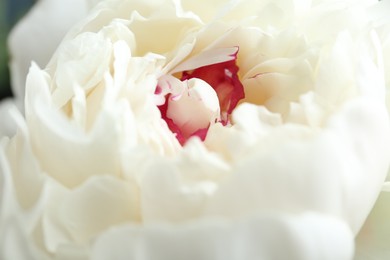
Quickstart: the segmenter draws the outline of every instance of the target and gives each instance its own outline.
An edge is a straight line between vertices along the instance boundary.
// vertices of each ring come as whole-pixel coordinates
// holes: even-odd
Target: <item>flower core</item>
[[[245,97],[243,85],[238,76],[239,68],[236,63],[237,57],[237,51],[233,56],[231,60],[199,67],[192,70],[182,71],[180,79],[175,78],[172,76],[165,76],[160,79],[156,88],[155,95],[164,95],[164,101],[160,102],[159,108],[162,116],[169,128],[176,136],[179,142],[183,145],[191,136],[198,136],[203,142],[211,124],[220,123],[225,126],[230,124],[230,116],[240,100]]]

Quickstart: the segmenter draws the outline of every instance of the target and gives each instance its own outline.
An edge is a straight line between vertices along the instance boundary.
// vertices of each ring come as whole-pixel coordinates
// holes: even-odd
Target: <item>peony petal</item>
[[[166,112],[167,118],[172,119],[174,123],[178,126],[185,138],[189,138],[194,133],[200,129],[206,128],[219,120],[220,110],[217,94],[211,86],[201,79],[194,78],[184,82],[184,86],[185,90],[177,100],[174,96],[168,98],[168,108]]]
[[[126,182],[107,176],[98,176],[89,179],[75,190],[69,190],[56,183],[52,183],[47,193],[49,199],[43,222],[44,239],[46,248],[51,252],[55,253],[60,245],[86,245],[88,241],[110,226],[118,225],[127,222],[139,222],[139,199],[138,190],[134,183]]]
[[[343,222],[328,216],[308,213],[300,215],[271,214],[248,218],[239,222],[232,222],[220,219],[212,220],[206,220],[175,226],[163,224],[150,225],[145,227],[133,226],[124,226],[108,231],[96,240],[92,248],[91,259],[95,260],[112,259],[137,259],[141,258],[146,260],[157,259],[161,260],[182,259],[204,260],[209,259],[222,260],[244,259],[248,260],[263,259],[295,259],[299,260],[326,259],[351,259],[353,254],[353,235]]]
[[[388,259],[390,256],[390,248],[389,244],[390,238],[390,192],[382,192],[379,197],[374,207],[361,230],[357,236],[356,241],[356,251],[355,260],[376,259]]]
[[[317,210],[321,212],[330,212],[346,219],[356,234],[359,230],[378,195],[389,166],[390,126],[387,112],[383,105],[374,100],[366,99],[357,99],[348,103],[339,113],[329,120],[323,132],[310,131],[304,127],[286,124],[269,132],[266,141],[261,138],[253,143],[252,149],[248,150],[245,157],[241,154],[233,174],[222,184],[211,201],[208,210],[211,215],[220,215],[241,216],[255,212],[259,209],[265,209],[274,210],[282,208],[293,211],[307,209]],[[246,142],[239,142],[235,144],[226,144],[230,149],[235,150]],[[258,131],[256,127],[253,131]]]
[[[2,139],[0,147],[0,259],[18,259],[22,260],[35,259],[49,259],[46,255],[37,248],[33,237],[43,206],[44,199],[40,195],[44,184],[42,176],[39,175],[39,169],[36,161],[33,157],[31,149],[26,135],[26,131],[19,131],[17,135],[10,141],[6,138]],[[24,130],[26,130],[26,126],[18,125]],[[16,162],[14,154],[18,154]],[[20,119],[23,116],[19,115]],[[22,121],[17,119],[16,121]]]
[[[191,16],[188,17],[184,16],[178,17],[176,8],[174,6],[170,7],[171,3],[166,1],[166,7],[164,8],[155,9],[153,13],[149,17],[141,16],[137,19],[135,19],[129,24],[129,28],[137,37],[137,53],[139,56],[143,56],[148,53],[165,54],[170,52],[176,48],[176,46],[184,40],[187,32],[194,29],[199,26],[199,21]],[[148,35],[153,35],[154,39],[158,39],[158,43],[149,40]],[[166,37],[166,35],[175,35],[175,37]]]
[[[33,66],[29,75],[27,82],[28,87],[27,92],[27,99],[36,101],[32,103],[26,102],[27,115],[29,127],[36,130],[31,132],[33,146],[36,153],[37,158],[40,158],[42,168],[49,174],[61,181],[68,186],[76,186],[89,177],[98,174],[106,174],[119,175],[120,170],[119,165],[118,147],[121,143],[120,132],[122,128],[116,122],[128,123],[117,117],[131,120],[131,116],[127,117],[110,109],[102,112],[97,119],[91,133],[86,134],[83,130],[67,120],[64,114],[57,110],[53,110],[51,101],[47,100],[48,96],[47,75],[37,67]],[[129,113],[129,111],[121,110],[125,113]],[[59,168],[60,164],[64,166]],[[36,96],[33,100],[32,96]],[[90,167],[93,165],[97,167]]]
[[[75,85],[82,86],[84,90],[89,90],[97,85],[102,81],[104,73],[109,70],[112,50],[112,46],[111,42],[100,34],[88,33],[83,33],[76,37],[76,38],[61,45],[58,56],[57,67],[57,72],[54,76],[55,88],[53,94],[53,102],[60,107],[64,106],[67,103],[74,93],[72,93],[72,87]]]
[[[389,111],[383,98],[389,77],[386,71],[390,31],[383,17],[371,18],[378,11],[370,8],[377,0],[277,0],[265,0],[255,4],[247,0],[216,1],[160,0],[108,0],[102,2],[87,18],[69,32],[46,68],[42,71],[34,62],[27,80],[26,101],[26,124],[19,113],[8,113],[20,129],[11,140],[3,138],[0,151],[0,251],[0,257],[40,258],[41,249],[51,259],[86,259],[90,258],[155,259],[351,259],[353,255],[353,237],[359,232],[381,189],[390,163]],[[227,118],[210,126],[206,139],[189,138],[183,147],[172,133],[172,128],[157,106],[184,93],[177,83],[186,77],[203,79],[215,90],[193,92],[196,97],[213,99],[205,107],[211,111],[217,109],[214,91],[221,101],[219,105]],[[205,80],[218,74],[234,78],[227,91]],[[193,134],[204,138],[207,128],[200,128]],[[189,70],[167,76],[181,66]],[[229,61],[229,52],[239,49],[234,58]]]
[[[137,179],[140,184],[142,217],[145,223],[159,221],[185,221],[201,215],[208,200],[214,193],[217,188],[217,182],[224,179],[230,172],[230,167],[217,155],[209,152],[198,138],[193,138],[188,140],[180,157],[175,160],[176,164],[158,157],[153,157],[148,160],[144,157],[137,168]],[[202,164],[198,164],[201,160]]]
[[[68,195],[63,204],[60,211],[60,218],[71,234],[75,242],[85,242],[107,228],[125,222],[138,222],[140,218],[138,189],[135,184],[128,181],[124,182],[109,176],[102,177],[90,178],[84,185]],[[92,219],[95,221],[90,221]]]
[[[177,72],[192,70],[209,65],[221,63],[229,61],[234,60],[236,55],[238,52],[238,47],[230,47],[232,48],[227,48],[215,49],[207,50],[181,63],[169,73],[173,74]]]
[[[226,62],[214,64],[198,68],[192,71],[184,71],[181,80],[189,80],[195,78],[201,79],[209,84],[215,91],[218,97],[219,101],[219,106],[221,113],[221,121],[225,126],[229,121],[228,115],[229,117],[232,112],[237,105],[239,101],[245,97],[243,86],[238,76],[239,68],[236,63],[237,57],[237,53],[233,54],[234,59]]]
[[[23,228],[23,220],[10,219],[9,221],[5,221],[2,223],[6,226],[0,230],[0,251],[0,258],[3,259],[33,260],[47,260],[51,259],[46,255],[38,250],[33,243],[32,239],[28,236]]]
[[[194,185],[182,183],[180,171],[179,169],[165,162],[157,160],[149,164],[144,173],[140,179],[141,199],[142,218],[146,223],[158,221],[184,221],[195,216],[200,216],[207,199],[209,197],[206,191],[203,187],[202,183],[195,183]]]
[[[11,108],[16,108],[16,103],[14,99],[5,99],[7,100],[2,100],[0,103],[0,116],[1,120],[0,125],[0,138],[4,136],[9,136],[9,137],[13,136],[16,132],[16,127],[15,123],[12,119],[12,117],[10,113]]]
[[[88,11],[98,0],[69,0],[66,5],[63,5],[61,0],[39,0],[31,10],[15,27],[12,31],[9,38],[9,46],[12,58],[10,63],[12,86],[14,94],[19,98],[23,99],[25,91],[25,82],[28,70],[33,60],[42,67],[46,65],[60,42],[69,28],[86,15]]]

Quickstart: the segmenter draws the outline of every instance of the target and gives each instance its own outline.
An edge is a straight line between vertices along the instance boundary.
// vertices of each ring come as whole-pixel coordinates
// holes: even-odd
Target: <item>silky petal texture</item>
[[[367,217],[360,212],[369,212],[379,192],[389,166],[388,159],[390,155],[389,149],[390,139],[387,133],[390,129],[389,122],[384,104],[376,108],[376,101],[368,102],[361,100],[350,103],[328,122],[321,133],[311,133],[302,128],[286,125],[283,129],[274,128],[267,141],[253,144],[253,148],[240,158],[231,178],[221,185],[210,205],[211,214],[229,215],[238,216],[254,211],[259,208],[272,210],[280,207],[295,211],[305,208],[333,213],[347,219],[356,234]],[[254,122],[240,113],[238,116],[243,123]],[[373,189],[378,192],[368,195]],[[227,144],[232,148],[239,145]],[[252,124],[251,130],[256,131]],[[261,193],[268,194],[265,198]],[[341,197],[345,200],[335,199]],[[241,108],[238,113],[246,108]]]
[[[9,98],[10,99],[2,100],[0,103],[0,116],[1,120],[0,125],[0,138],[4,136],[12,136],[16,131],[16,125],[14,121],[12,120],[12,116],[10,113],[11,110],[16,107],[14,100]]]
[[[255,217],[232,223],[224,220],[203,220],[193,224],[175,226],[167,225],[157,225],[144,227],[126,226],[111,230],[99,237],[92,247],[91,260],[101,260],[109,258],[118,259],[159,259],[163,260],[174,259],[197,259],[201,260],[212,259],[218,260],[241,259],[253,260],[258,259],[297,259],[301,260],[308,259],[351,259],[353,252],[353,236],[343,222],[326,216],[308,213],[297,216],[277,214]]]
[[[98,84],[102,80],[104,73],[108,68],[112,46],[109,41],[105,39],[99,34],[85,33],[87,34],[82,34],[69,43],[69,45],[62,45],[59,57],[58,58],[57,73],[55,79],[54,78],[57,87],[53,94],[54,103],[61,107],[69,100],[73,93],[72,89],[68,87],[73,85],[82,86],[86,91]],[[80,48],[80,46],[85,46],[84,48]]]
[[[70,30],[45,68],[33,62],[27,79],[26,100],[26,123],[16,111],[9,114],[20,130],[12,139],[4,139],[0,153],[1,183],[5,188],[1,196],[12,198],[2,206],[0,226],[7,226],[8,219],[14,220],[12,232],[33,260],[43,254],[50,259],[126,258],[181,259],[192,257],[198,259],[256,259],[261,258],[324,259],[353,259],[354,237],[358,233],[382,188],[390,162],[390,134],[389,113],[385,98],[388,90],[387,55],[388,26],[374,9],[376,1],[299,0],[259,1],[197,1],[149,0],[103,0],[83,21]],[[234,50],[236,55],[237,75],[243,86],[246,96],[232,112],[229,124],[211,125],[204,142],[195,135],[182,146],[164,120],[158,106],[167,98],[164,93],[178,93],[168,82],[180,81],[183,70],[225,61]],[[159,83],[165,83],[161,96],[156,95]],[[6,252],[12,258],[16,252],[10,247]]]
[[[218,156],[207,151],[198,139],[190,139],[186,145],[184,150],[180,157],[175,159],[175,164],[168,160],[168,161],[158,157],[152,158],[147,163],[143,163],[141,167],[136,166],[141,164],[134,163],[137,171],[135,174],[142,192],[141,201],[142,216],[144,222],[181,222],[189,220],[195,217],[201,217],[208,201],[218,187],[217,182],[222,180],[230,174],[230,167]],[[137,159],[140,161],[146,161],[145,155]],[[125,169],[133,171],[129,165]],[[178,208],[183,209],[178,212]]]
[[[108,176],[90,178],[81,186],[74,190],[69,190],[54,183],[48,186],[48,202],[47,209],[42,220],[43,237],[46,248],[54,254],[61,246],[74,243],[79,244],[85,244],[102,231],[112,226],[118,225],[130,221],[135,222],[139,221],[139,210],[138,193],[137,188],[134,183],[125,182]]]
[[[378,24],[378,33],[380,38],[381,44],[383,47],[383,59],[385,71],[390,71],[390,29],[387,25],[390,23],[390,19],[388,15],[390,11],[390,1],[381,1],[378,5],[371,8],[370,10],[373,17],[379,17],[381,18],[376,20]],[[390,77],[389,73],[385,73],[384,77],[385,77],[386,84],[387,88],[386,99],[389,111],[390,111]]]
[[[20,131],[11,141],[4,137],[1,142],[0,153],[0,185],[1,189],[0,200],[0,259],[18,259],[22,260],[33,259],[49,259],[46,255],[41,252],[36,246],[33,233],[39,221],[44,199],[44,196],[39,197],[44,184],[43,177],[40,172],[37,162],[32,155],[30,146],[28,140],[27,129],[23,122],[22,116],[18,114],[18,110],[14,108],[14,114],[19,126]],[[18,154],[16,159],[14,154]]]
[[[122,120],[115,119],[112,111],[107,111],[100,116],[97,120],[96,130],[89,135],[85,135],[82,131],[73,125],[68,123],[64,116],[57,111],[50,108],[51,104],[48,99],[49,95],[47,87],[47,83],[44,72],[38,71],[37,67],[33,65],[27,81],[32,87],[28,89],[27,98],[29,101],[31,95],[37,96],[32,104],[26,101],[26,114],[29,126],[32,130],[32,142],[35,149],[36,156],[41,159],[41,165],[45,172],[59,180],[67,186],[72,187],[76,186],[91,176],[96,175],[120,175],[118,156],[120,143],[119,136],[119,129],[115,125]],[[73,147],[79,147],[75,151]],[[121,115],[114,115],[121,117]]]
[[[23,99],[25,91],[25,82],[28,71],[32,61],[36,62],[39,66],[44,67],[46,65],[61,41],[65,34],[76,22],[85,17],[87,13],[99,0],[82,0],[84,1],[74,0],[68,1],[64,5],[62,0],[39,0],[28,13],[15,27],[10,34],[8,42],[11,58],[10,66],[11,76],[11,85],[15,96],[19,98]]]
[[[390,238],[390,192],[382,192],[377,201],[365,224],[362,228],[356,239],[356,246],[357,248],[355,258],[356,260],[371,259],[388,259],[390,256],[390,248],[389,244]]]

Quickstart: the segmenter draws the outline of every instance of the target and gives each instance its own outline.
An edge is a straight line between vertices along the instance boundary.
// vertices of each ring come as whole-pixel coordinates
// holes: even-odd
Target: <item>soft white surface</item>
[[[209,2],[154,0],[107,0],[67,34],[46,68],[33,63],[26,84],[26,120],[14,110],[9,116],[19,130],[13,138],[2,138],[0,153],[0,238],[10,238],[1,245],[0,258],[9,259],[128,259],[244,259],[272,258],[307,259],[352,259],[354,248],[353,238],[359,231],[375,202],[387,173],[390,161],[390,126],[386,97],[388,89],[388,26],[379,22],[382,18],[378,9],[367,8],[377,1],[301,1],[297,0],[261,1],[254,5],[252,1]],[[231,125],[213,124],[204,143],[193,137],[183,148],[166,125],[157,107],[165,98],[154,94],[158,84],[178,76],[171,73],[224,60],[238,50],[239,75],[247,96],[233,112]],[[198,102],[202,120],[218,109],[214,91],[203,84],[196,93],[207,102]],[[188,119],[188,114],[179,115],[193,101],[183,99],[178,107],[169,112],[171,117]],[[37,4],[38,13],[50,7],[60,11],[54,0]],[[170,93],[179,93],[181,81],[177,78]],[[82,2],[79,11],[87,10],[88,3]]]

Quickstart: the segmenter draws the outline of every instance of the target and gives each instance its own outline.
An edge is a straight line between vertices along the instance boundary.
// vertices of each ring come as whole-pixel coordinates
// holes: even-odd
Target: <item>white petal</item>
[[[13,99],[5,99],[7,100],[2,100],[0,103],[0,119],[1,117],[0,126],[0,138],[4,136],[13,136],[16,132],[16,125],[11,116],[10,111],[12,108],[16,109],[15,102]]]
[[[177,72],[192,70],[197,68],[220,63],[228,61],[235,59],[235,55],[237,54],[239,47],[233,47],[231,48],[227,48],[215,49],[207,50],[183,62],[172,70],[170,73],[173,74]]]
[[[4,221],[5,228],[0,230],[0,258],[3,259],[33,260],[51,260],[48,256],[38,250],[33,243],[33,241],[30,236],[28,236],[23,228],[23,222],[19,220],[13,219],[9,219],[9,221]]]
[[[208,197],[207,192],[201,187],[194,185],[183,183],[179,168],[157,159],[152,162],[148,163],[140,180],[141,200],[142,218],[145,223],[159,221],[184,221],[195,217],[200,216]],[[201,181],[203,184],[207,180]]]
[[[112,45],[108,39],[104,38],[101,34],[89,33],[84,33],[77,36],[75,39],[68,41],[61,45],[56,66],[56,72],[53,77],[55,88],[53,94],[53,102],[59,107],[64,106],[74,94],[72,91],[75,84],[81,87],[85,90],[88,90],[94,87],[103,80],[104,73],[109,70],[110,63],[112,52]]]
[[[26,260],[31,259],[36,260],[49,258],[37,248],[33,238],[35,229],[38,224],[40,215],[42,211],[44,200],[39,196],[43,185],[42,179],[39,175],[38,167],[36,162],[32,155],[31,148],[27,141],[27,137],[22,134],[22,130],[10,141],[3,139],[0,146],[0,259],[15,259]]]
[[[122,113],[128,113],[127,109],[120,109],[121,114],[114,111],[119,108],[111,107],[107,110],[102,111],[99,115],[90,133],[87,133],[82,129],[68,120],[62,112],[54,109],[49,97],[49,89],[47,81],[47,74],[35,66],[33,66],[28,78],[27,98],[26,106],[27,112],[26,116],[31,132],[31,138],[34,149],[44,171],[56,178],[64,184],[68,186],[75,186],[89,177],[94,175],[105,174],[119,175],[120,170],[119,162],[118,147],[121,143],[121,131],[126,123],[128,117],[131,121],[131,116],[127,117]],[[124,125],[117,124],[122,121]]]
[[[311,131],[307,128],[295,125],[284,125],[280,128],[274,128],[267,137],[253,142],[253,149],[247,150],[246,159],[241,153],[234,173],[227,181],[221,184],[209,207],[210,214],[240,216],[254,212],[258,209],[277,209],[294,210],[311,209],[334,214],[342,217],[348,221],[354,232],[358,232],[377,197],[388,169],[390,161],[390,138],[389,134],[390,128],[388,116],[384,105],[374,100],[367,100],[363,99],[349,102],[337,115],[330,119],[323,131]],[[241,147],[240,141],[236,144],[229,143],[226,147]]]
[[[52,183],[46,194],[49,198],[42,224],[45,246],[50,252],[55,253],[59,246],[74,244],[85,245],[94,237],[104,230],[112,226],[119,225],[125,222],[139,222],[139,197],[137,187],[129,181],[122,181],[109,176],[98,176],[89,179],[79,187],[73,190],[69,190],[58,184]]]
[[[390,192],[382,192],[379,197],[374,207],[361,230],[356,239],[356,251],[355,260],[378,259],[388,259],[390,255]]]
[[[25,80],[32,60],[42,67],[46,66],[55,50],[69,28],[86,15],[87,11],[99,0],[85,0],[81,1],[77,0],[70,0],[64,5],[62,0],[39,0],[31,10],[15,27],[10,34],[9,45],[12,59],[10,64],[12,85],[14,93],[17,97],[23,99],[25,91]]]
[[[74,241],[79,242],[87,241],[92,237],[109,227],[125,222],[131,221],[138,222],[140,217],[139,206],[139,197],[137,187],[129,181],[125,182],[108,176],[102,177],[90,178],[83,186],[73,192],[65,199],[60,212],[60,217],[67,228],[73,237]]]
[[[178,259],[199,260],[229,260],[244,259],[248,260],[267,259],[294,259],[298,260],[327,259],[331,260],[335,259],[344,260],[351,259],[353,254],[353,235],[344,223],[336,219],[315,214],[291,215],[273,214],[254,217],[236,222],[232,222],[221,220],[205,220],[178,226],[162,224],[144,227],[132,226],[124,226],[108,231],[97,239],[92,248],[91,256],[92,260],[115,259],[125,259],[166,260]]]

